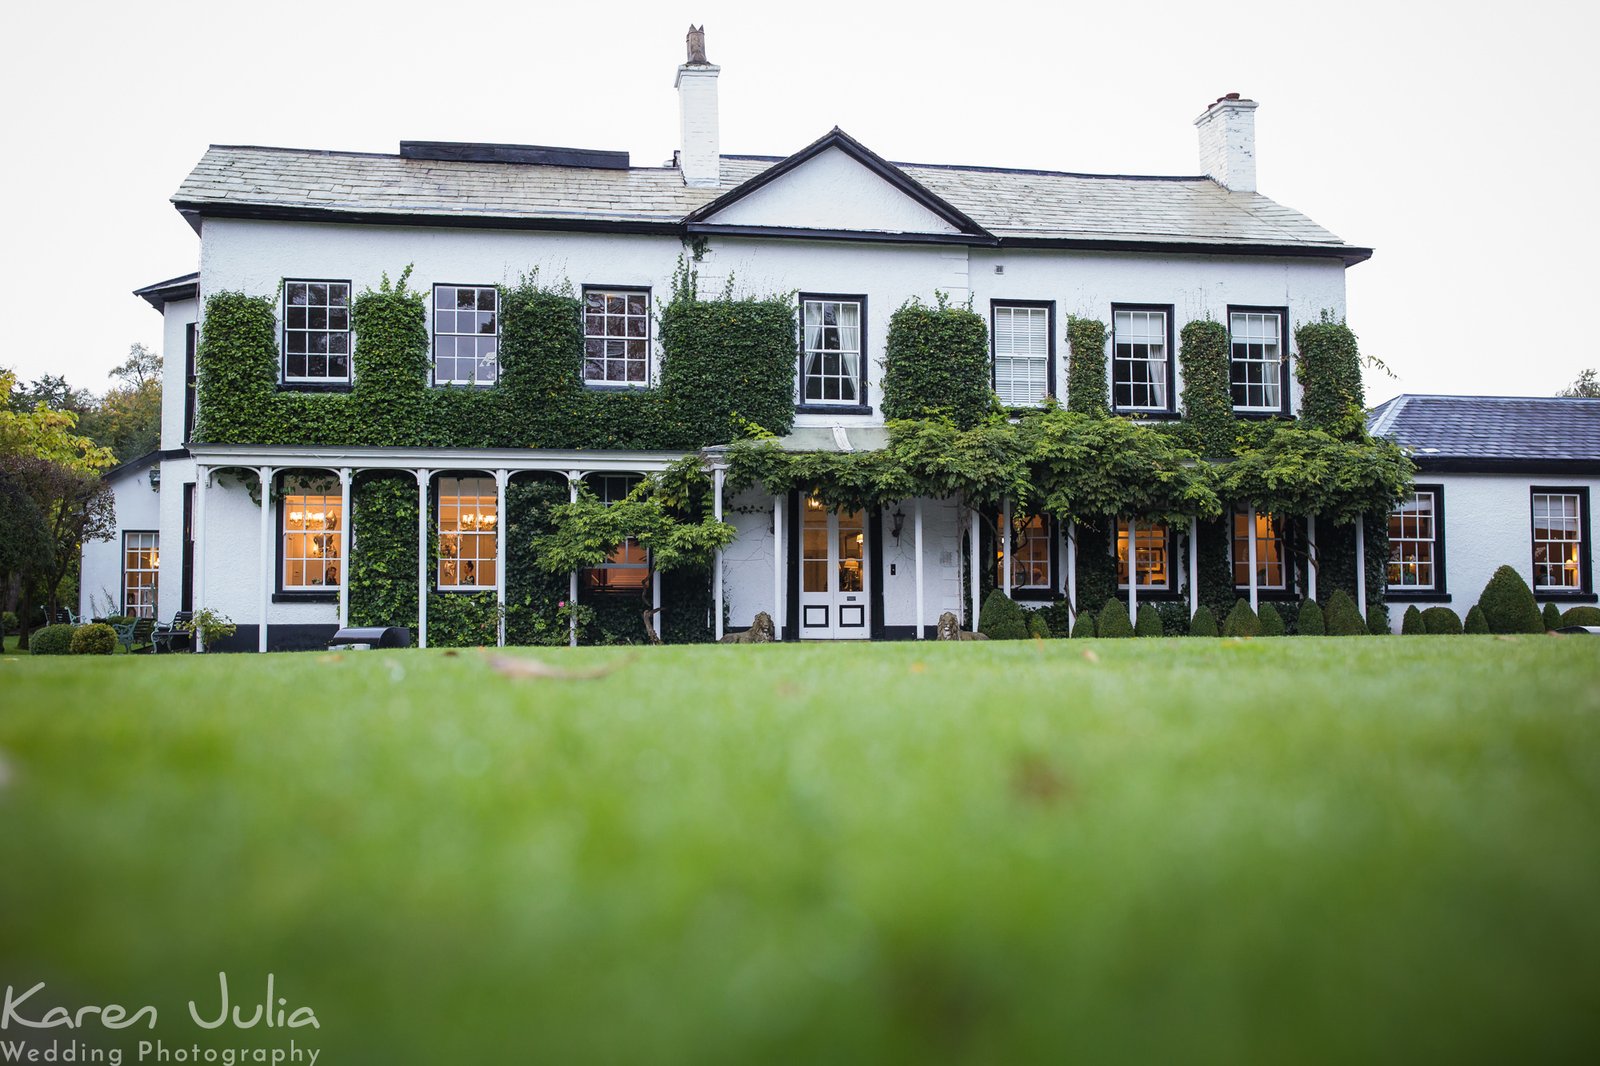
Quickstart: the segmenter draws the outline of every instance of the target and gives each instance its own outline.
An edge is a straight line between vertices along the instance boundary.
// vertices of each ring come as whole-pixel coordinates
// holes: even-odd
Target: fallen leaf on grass
[[[1048,806],[1065,797],[1070,799],[1071,785],[1044,757],[1029,754],[1018,758],[1013,770],[1012,790],[1020,798],[1026,801]]]
[[[337,662],[342,660],[344,656],[339,653],[330,653],[319,656],[318,661],[323,662]]]
[[[1092,649],[1087,649],[1082,652],[1082,657],[1087,661],[1091,663],[1096,663],[1100,661],[1098,654]]]
[[[553,666],[547,663],[533,659],[512,658],[498,655],[488,657],[488,664],[494,670],[504,676],[516,679],[588,680],[604,677],[633,662],[636,656],[632,656],[609,665],[585,670],[571,670]]]
[[[458,657],[460,653],[454,649],[447,649],[442,652],[443,657]]]
[[[925,673],[927,668],[925,663],[919,661],[911,663],[910,667],[910,672],[914,674],[920,674]]]
[[[1503,635],[1496,635],[1494,639],[1500,641],[1515,642],[1519,642],[1519,638],[1513,636]]]

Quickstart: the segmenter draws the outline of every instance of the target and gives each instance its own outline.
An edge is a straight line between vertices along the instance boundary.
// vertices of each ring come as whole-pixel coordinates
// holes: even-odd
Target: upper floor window
[[[336,589],[342,581],[341,532],[343,527],[342,494],[324,483],[324,479],[302,479],[285,478],[280,506],[282,538],[282,589],[287,591]]]
[[[580,579],[584,589],[593,592],[637,592],[648,584],[650,575],[648,551],[631,537],[609,552],[606,562],[600,566],[580,571]],[[613,504],[625,499],[641,479],[634,475],[595,475],[586,479],[586,484],[604,504]]]
[[[284,357],[284,381],[289,382],[320,383],[350,381],[350,282],[291,280],[285,282]]]
[[[802,295],[802,346],[801,401],[803,405],[863,405],[865,401],[865,365],[863,345],[865,309],[865,297]]]
[[[1229,324],[1231,343],[1231,363],[1230,376],[1233,406],[1239,411],[1265,413],[1287,413],[1287,315],[1283,308],[1239,308],[1229,307]]]
[[[1125,589],[1129,587],[1130,533],[1132,548],[1131,552],[1139,589],[1171,590],[1171,529],[1163,522],[1138,522],[1130,524],[1128,520],[1119,518],[1116,523],[1117,578],[1119,587]]]
[[[158,585],[159,535],[156,531],[126,531],[123,536],[123,614],[130,617],[143,618],[154,618],[156,613]]]
[[[437,584],[440,589],[491,589],[497,587],[498,527],[497,489],[494,479],[485,477],[441,477],[438,481],[438,561]]]
[[[1535,591],[1542,593],[1585,593],[1589,588],[1586,552],[1588,492],[1582,488],[1553,488],[1535,487],[1532,492],[1533,573]]]
[[[586,288],[584,292],[584,381],[589,385],[623,387],[644,387],[649,385],[649,291]]]
[[[1052,306],[1048,304],[996,303],[992,307],[993,381],[995,390],[1002,404],[1007,407],[1041,406],[1052,390],[1053,349]]]
[[[1438,486],[1417,486],[1416,491],[1390,514],[1388,526],[1390,550],[1387,578],[1388,589],[1398,592],[1442,590],[1442,488]]]
[[[433,321],[434,337],[434,380],[436,384],[491,385],[496,382],[498,339],[497,289],[492,286],[467,286],[435,285]]]
[[[1268,512],[1256,511],[1254,521],[1256,585],[1257,589],[1286,590],[1289,586],[1289,562],[1283,521],[1280,516]],[[1249,508],[1240,506],[1234,509],[1231,549],[1234,584],[1238,589],[1250,586],[1250,538],[1252,534]]]
[[[1173,379],[1171,352],[1171,315],[1168,307],[1118,306],[1113,309],[1113,401],[1118,411],[1170,411]]]

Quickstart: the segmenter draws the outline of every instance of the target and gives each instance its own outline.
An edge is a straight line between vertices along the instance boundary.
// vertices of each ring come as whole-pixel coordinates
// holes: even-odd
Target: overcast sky
[[[1549,394],[1600,361],[1588,317],[1600,279],[1595,179],[1600,83],[1596,4],[1257,3],[995,4],[668,2],[549,4],[334,3],[246,5],[154,2],[139,4],[24,4],[7,15],[3,187],[10,207],[3,264],[13,347],[0,360],[28,379],[50,371],[98,391],[133,341],[160,347],[160,318],[129,290],[197,268],[198,240],[167,201],[209,142],[395,152],[399,139],[484,140],[629,150],[636,164],[658,165],[677,147],[675,73],[688,23],[705,23],[709,58],[720,65],[722,150],[733,153],[789,154],[837,124],[889,159],[1120,173],[1197,173],[1195,118],[1216,96],[1235,90],[1256,100],[1259,189],[1377,255],[1348,272],[1350,324],[1397,376],[1368,375],[1369,402],[1403,391]]]

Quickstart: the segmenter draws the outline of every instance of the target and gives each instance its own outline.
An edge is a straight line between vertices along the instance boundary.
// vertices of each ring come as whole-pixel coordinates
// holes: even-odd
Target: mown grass
[[[1600,1045],[1600,640],[1459,637],[715,647],[520,653],[562,666],[616,666],[602,680],[518,680],[498,675],[478,652],[5,660],[0,673],[0,983],[48,982],[52,1001],[162,1005],[159,1036],[171,1044],[210,1039],[187,1020],[187,999],[207,1010],[224,969],[237,999],[259,1000],[268,970],[289,1006],[313,1006],[321,1029],[229,1034],[228,1044],[312,1043],[332,1063],[1165,1062],[1596,1061]]]

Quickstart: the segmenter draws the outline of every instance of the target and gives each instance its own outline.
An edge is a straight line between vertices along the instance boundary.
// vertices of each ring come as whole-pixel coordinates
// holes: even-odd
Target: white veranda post
[[[352,497],[352,469],[342,468],[338,471],[341,485],[341,501],[339,543],[339,559],[340,573],[338,611],[338,624],[341,629],[349,627],[349,583],[351,552]]]
[[[1010,499],[1006,498],[1002,505],[1001,531],[1002,543],[1002,585],[1005,595],[1010,598],[1012,591],[1012,504]]]
[[[428,492],[431,473],[425,469],[418,469],[415,473],[418,486],[418,548],[419,554],[417,578],[418,582],[418,648],[427,648],[428,598]]]
[[[919,496],[914,502],[914,530],[915,558],[914,562],[915,590],[916,640],[924,639],[925,610],[924,589],[924,528],[923,501]]]
[[[1191,516],[1189,527],[1188,552],[1189,613],[1192,620],[1199,607],[1198,570],[1198,519]]]
[[[784,524],[783,497],[776,494],[773,498],[773,551],[774,555],[773,586],[773,619],[775,640],[783,640],[785,558],[784,553]]]
[[[1364,516],[1358,516],[1355,523],[1356,572],[1357,606],[1363,620],[1367,618],[1367,594],[1366,581]]]
[[[723,551],[720,547],[715,550],[714,561],[714,593],[713,600],[715,637],[719,642],[724,635],[724,625],[723,578],[724,564]],[[720,523],[723,518],[724,504],[723,497],[725,469],[719,465],[713,470],[714,498],[714,517]]]
[[[1137,519],[1129,518],[1128,525],[1127,571],[1128,577],[1128,594],[1127,599],[1130,624],[1136,624],[1137,619],[1138,554],[1137,549],[1137,538],[1138,524]]]
[[[205,528],[207,489],[211,476],[211,467],[201,465],[196,467],[196,480],[194,514],[194,534],[195,548],[192,590],[194,612],[198,614],[205,609],[205,562],[206,532]],[[193,634],[192,644],[195,650],[202,653],[205,649],[202,634],[197,628]]]
[[[970,631],[976,633],[979,627],[980,603],[980,533],[978,509],[974,505],[970,511],[970,584],[971,616],[969,620]]]
[[[1257,572],[1258,558],[1257,535],[1257,513],[1253,504],[1249,507],[1248,514],[1247,539],[1248,543],[1247,552],[1249,571],[1249,604],[1252,612],[1258,611],[1258,579]]]
[[[1313,513],[1307,517],[1307,544],[1308,548],[1307,565],[1307,592],[1309,600],[1316,601],[1318,592],[1317,585],[1319,562],[1317,546],[1317,526],[1316,517]]]
[[[257,470],[260,488],[260,546],[258,602],[258,652],[266,652],[268,645],[268,618],[273,562],[275,558],[272,533],[272,489],[273,467],[262,467]]]
[[[507,553],[506,548],[506,500],[509,471],[502,469],[494,471],[497,490],[496,515],[496,566],[497,646],[504,646],[506,637],[505,630]]]
[[[577,618],[575,609],[578,603],[579,583],[579,574],[577,570],[569,572],[569,647],[577,647]],[[569,501],[576,503],[579,493],[579,484],[582,475],[580,471],[569,471],[567,475],[569,484]]]
[[[1078,614],[1077,595],[1077,543],[1075,522],[1068,522],[1067,527],[1067,581],[1066,588],[1069,619],[1075,626]]]

